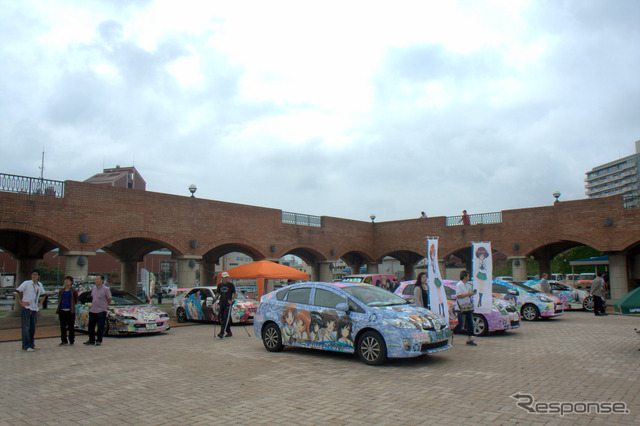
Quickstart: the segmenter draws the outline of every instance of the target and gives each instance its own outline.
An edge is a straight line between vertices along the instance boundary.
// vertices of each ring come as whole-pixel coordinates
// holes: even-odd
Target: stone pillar
[[[127,260],[125,261],[121,261],[121,289],[131,294],[135,295],[137,294],[138,276],[138,262],[142,260]]]
[[[538,276],[541,280],[543,273],[547,273],[550,277],[551,271],[551,258],[547,256],[541,256],[535,259],[538,261]]]
[[[410,264],[405,264],[403,265],[404,269],[404,276],[406,280],[412,280],[416,278],[415,273],[415,263],[408,263]]]
[[[379,266],[378,263],[367,263],[367,274],[377,274],[379,273],[378,266]]]
[[[217,263],[204,260],[200,264],[200,285],[205,286],[209,286],[216,285],[215,271]]]
[[[15,283],[15,287],[17,287],[23,282],[31,279],[31,273],[36,267],[37,263],[39,259],[25,258],[17,258],[17,271]]]
[[[627,259],[625,254],[609,254],[609,287],[610,299],[615,302],[630,291],[627,270]]]
[[[345,262],[351,269],[351,273],[346,275],[348,275],[359,274],[362,266],[362,263],[360,262],[351,262],[345,261]]]
[[[320,281],[320,268],[318,264],[317,263],[315,264],[309,265],[311,271],[310,274],[310,281]]]
[[[517,282],[523,282],[527,281],[527,261],[526,263],[527,258],[524,256],[512,256],[507,259],[512,261],[512,272],[513,280]]]
[[[74,279],[86,279],[89,272],[88,257],[96,255],[96,252],[72,251],[68,251],[61,254],[65,257],[65,274],[74,277]]]
[[[202,257],[197,255],[182,255],[174,257],[177,259],[177,282],[179,288],[190,288],[195,286],[196,280],[196,270],[198,270],[198,264]]]
[[[325,282],[333,282],[333,274],[331,269],[331,265],[336,261],[329,260],[325,261],[317,261],[318,273],[318,281]]]
[[[438,264],[440,272],[442,278],[445,279],[446,275],[446,259],[438,259]]]

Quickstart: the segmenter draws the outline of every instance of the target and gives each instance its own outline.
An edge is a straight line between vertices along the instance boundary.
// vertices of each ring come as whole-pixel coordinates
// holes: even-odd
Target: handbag
[[[472,311],[474,310],[474,306],[473,303],[461,303],[463,304],[458,303],[458,304],[460,308],[461,312],[467,312]]]

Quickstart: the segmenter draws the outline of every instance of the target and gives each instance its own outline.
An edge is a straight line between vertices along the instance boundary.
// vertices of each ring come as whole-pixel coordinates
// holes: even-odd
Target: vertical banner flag
[[[488,313],[492,308],[492,251],[490,242],[474,242],[472,245],[472,258],[473,272],[472,276],[473,284],[473,288],[478,291],[474,299],[474,307],[476,311]]]
[[[449,320],[448,306],[445,291],[440,273],[438,261],[438,237],[427,237],[428,267],[429,306],[432,311],[446,320],[447,324]]]
[[[149,271],[144,268],[143,267],[140,271],[140,278],[144,294],[147,299],[148,302],[150,298],[150,291],[149,286],[150,282]]]

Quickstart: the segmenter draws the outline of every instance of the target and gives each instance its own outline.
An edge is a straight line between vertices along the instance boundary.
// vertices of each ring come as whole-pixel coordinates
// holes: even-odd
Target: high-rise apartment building
[[[586,194],[588,198],[609,197],[607,196],[621,195],[625,197],[631,197],[626,204],[633,204],[626,207],[637,207],[640,199],[640,141],[635,141],[636,153],[628,156],[596,167],[586,173]]]

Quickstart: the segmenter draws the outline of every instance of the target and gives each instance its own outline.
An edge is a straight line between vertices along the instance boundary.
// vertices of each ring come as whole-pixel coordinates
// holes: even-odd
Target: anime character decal
[[[293,343],[294,327],[295,321],[297,314],[297,309],[296,304],[292,303],[287,303],[283,309],[281,320],[282,320],[282,337],[283,343],[288,344]]]
[[[337,330],[337,343],[349,346],[353,346],[352,327],[352,319],[345,314],[338,319],[336,328]]]
[[[346,315],[339,315],[335,309],[329,309],[320,312],[316,311],[309,312],[303,309],[298,309],[294,303],[287,303],[283,308],[281,316],[282,325],[281,330],[283,343],[345,351],[353,350],[353,339],[352,332],[353,326],[352,319]]]
[[[446,294],[443,286],[438,263],[438,238],[427,238],[428,254],[429,267],[428,270],[429,297],[429,305],[432,310],[447,321],[449,320],[449,314],[446,302]]]
[[[473,288],[477,290],[477,300],[474,301],[477,303],[476,309],[483,312],[489,312],[492,307],[492,268],[491,243],[472,243],[473,263]]]
[[[299,310],[297,313],[294,328],[293,340],[297,342],[309,341],[309,329],[311,321],[311,316],[309,312],[305,310]]]
[[[323,325],[323,321],[321,315],[315,311],[312,311],[310,314],[309,340],[312,342],[319,342],[321,339],[321,332]]]

